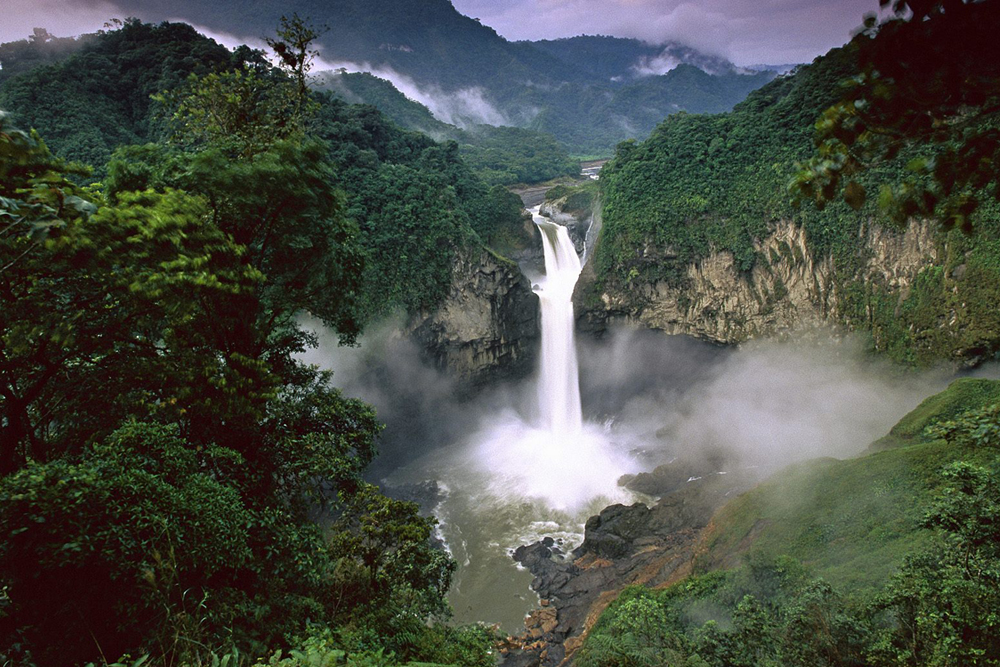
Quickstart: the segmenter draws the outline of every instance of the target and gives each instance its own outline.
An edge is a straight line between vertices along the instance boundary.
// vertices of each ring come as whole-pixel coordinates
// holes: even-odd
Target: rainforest
[[[780,8],[714,0],[703,7],[667,0],[484,3],[479,0],[108,1],[14,1],[0,30],[0,667],[757,667],[953,667],[1000,665],[1000,45],[998,0],[797,1]]]

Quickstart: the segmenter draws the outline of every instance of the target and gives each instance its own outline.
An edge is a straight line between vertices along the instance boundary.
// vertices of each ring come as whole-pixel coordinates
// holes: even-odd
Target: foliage
[[[995,91],[1000,77],[997,46],[990,27],[1000,18],[996,3],[959,0],[879,0],[882,6],[892,5],[893,16],[880,25],[874,15],[866,17],[864,36],[856,40],[860,69],[838,101],[826,110],[816,125],[817,156],[804,165],[789,187],[822,207],[843,187],[844,198],[854,209],[863,206],[867,189],[857,180],[844,181],[881,161],[892,160],[909,146],[932,148],[918,153],[906,166],[912,174],[900,183],[882,185],[879,202],[899,222],[915,216],[936,218],[947,228],[957,226],[969,232],[981,194],[1000,200],[1000,185],[993,165],[1000,156],[1000,130],[997,126],[998,99]]]
[[[997,225],[1000,203],[983,196],[971,220],[979,231],[972,238],[956,232],[935,234],[936,262],[919,275],[905,293],[874,270],[864,241],[878,227],[890,227],[883,234],[896,234],[894,217],[869,196],[857,211],[845,202],[832,200],[822,209],[795,206],[788,198],[788,185],[815,150],[816,119],[843,96],[842,82],[863,72],[869,47],[877,41],[861,34],[847,44],[752,93],[730,113],[717,116],[672,115],[644,143],[621,143],[615,158],[602,169],[601,180],[604,228],[594,257],[597,279],[586,298],[595,300],[602,290],[616,290],[641,308],[643,291],[633,287],[661,281],[680,287],[687,283],[687,267],[714,252],[731,252],[738,270],[768,269],[756,246],[780,221],[804,228],[814,260],[832,259],[837,315],[845,325],[870,335],[871,347],[895,360],[912,365],[930,365],[944,360],[976,363],[990,359],[1000,350],[997,313],[986,305],[995,302],[1000,266],[1000,229]],[[900,142],[899,155],[874,162],[852,176],[860,187],[875,191],[884,183],[904,183],[911,175],[910,162],[928,159],[949,161],[948,154],[958,145],[954,135],[942,142]],[[993,89],[978,76],[958,77],[946,58],[937,71],[930,50],[912,49],[931,58],[924,66],[927,81],[953,81],[969,103]],[[980,107],[963,106],[976,121],[976,132],[989,129],[990,102]],[[935,49],[947,50],[954,40],[931,30],[928,39]],[[907,76],[906,81],[918,86],[924,75]],[[988,176],[992,161],[977,162]],[[955,180],[954,195],[963,189]],[[993,71],[985,65],[976,72]]]
[[[948,430],[942,430],[956,418],[971,410],[976,410],[1000,402],[1000,383],[983,379],[964,378],[955,381],[944,391],[927,398],[916,408],[905,416],[890,430],[889,434],[871,444],[870,450],[876,450],[899,446],[918,444],[930,438],[945,438],[948,434]]]
[[[625,590],[599,618],[578,656],[580,665],[668,664],[697,665],[812,665],[885,667],[1000,664],[1000,536],[995,518],[1000,510],[1000,406],[981,382],[965,379],[900,422],[908,433],[918,422],[925,426],[923,437],[909,439],[906,447],[866,455],[854,461],[816,463],[800,470],[787,470],[776,480],[739,498],[716,516],[703,547],[717,566],[735,566],[730,570],[704,571],[660,591],[637,586]],[[885,523],[892,506],[906,507],[908,532],[922,532],[922,539],[893,546],[881,529],[858,535],[853,528],[874,515],[874,524]],[[739,532],[741,563],[726,559],[735,544],[719,538],[747,511],[753,512],[752,532]],[[871,574],[882,561],[891,560],[891,568],[873,577],[846,577],[836,567],[852,548],[855,554],[848,566]],[[824,546],[818,550],[809,547],[817,532]],[[816,574],[836,576],[839,588]],[[920,483],[899,484],[906,477],[921,479]],[[807,568],[796,557],[808,557]]]
[[[463,161],[482,179],[489,185],[510,185],[520,183],[538,183],[564,175],[573,176],[579,174],[579,164],[568,156],[564,148],[550,134],[514,127],[496,127],[488,125],[471,125],[462,129],[436,119],[428,108],[406,97],[388,81],[367,73],[350,73],[344,72],[326,73],[318,78],[318,87],[331,92],[347,102],[371,104],[403,128],[424,133],[439,141],[454,140],[460,144]]]
[[[68,57],[78,50],[94,36],[86,35],[78,37],[56,37],[43,28],[35,28],[26,39],[0,44],[0,63],[4,64],[0,72],[0,86],[7,80],[40,66],[52,64]]]
[[[481,125],[470,129],[461,135],[461,154],[465,162],[487,183],[493,185],[509,185],[519,183],[537,183],[563,176],[577,176],[580,171],[579,162],[572,160],[552,136],[539,132],[510,127],[496,127]]]
[[[246,173],[255,174],[238,203],[259,206],[247,219],[257,221],[276,200],[274,187],[262,188],[271,201],[250,201],[262,178],[282,178],[294,186],[292,164],[284,173],[278,159],[298,160],[302,154],[282,154],[303,135],[324,142],[329,158],[321,161],[326,173],[310,172],[326,182],[305,199],[313,205],[334,190],[344,193],[344,219],[336,225],[343,234],[359,228],[360,251],[347,253],[350,243],[327,266],[342,269],[338,326],[346,335],[366,321],[401,309],[412,312],[435,305],[450,284],[450,260],[455,248],[489,241],[520,225],[520,211],[510,205],[512,196],[495,193],[465,165],[457,148],[437,145],[429,138],[397,128],[376,111],[318,94],[300,106],[293,81],[270,68],[259,54],[243,48],[232,54],[186,27],[167,23],[155,27],[131,21],[118,30],[95,37],[84,50],[51,68],[38,68],[6,83],[0,93],[0,103],[51,136],[55,153],[93,163],[99,176],[109,172],[111,189],[142,189],[144,183],[198,190],[214,204],[223,191],[235,192]],[[80,67],[105,81],[119,79],[137,91],[138,97],[90,86],[74,74]],[[252,157],[255,163],[221,168],[218,176],[196,188],[185,183],[207,176],[224,161]],[[413,201],[386,200],[385,183],[398,194],[417,193]],[[169,141],[172,148],[120,148],[132,144]],[[130,82],[139,74],[132,67],[148,64],[141,88]],[[307,141],[311,161],[319,144]],[[199,173],[185,175],[187,159]],[[358,286],[347,279],[361,271]],[[123,151],[106,165],[113,149]]]
[[[342,515],[332,527],[331,549],[340,559],[339,567],[344,576],[364,580],[352,586],[358,599],[355,605],[366,604],[376,613],[391,617],[403,615],[420,622],[429,617],[448,615],[443,601],[456,565],[442,552],[421,547],[429,542],[435,522],[422,519],[415,504],[392,500],[381,495],[374,486],[366,485],[346,499]]]
[[[280,80],[276,81],[254,68],[245,68],[219,73],[211,73],[202,77],[190,75],[186,86],[153,98],[174,112],[171,118],[171,138],[174,143],[186,146],[213,146],[238,157],[251,158],[265,151],[275,143],[301,131],[303,116],[300,112],[298,99],[292,85]]]
[[[18,125],[35,129],[52,145],[56,155],[93,166],[98,178],[114,150],[119,146],[161,138],[162,128],[156,118],[157,105],[150,96],[180,86],[191,73],[202,75],[227,69],[247,61],[260,60],[248,49],[239,49],[234,53],[200,35],[190,26],[177,23],[154,26],[129,19],[120,28],[86,40],[72,56],[51,65],[41,66],[5,81],[0,89],[0,107],[12,112]]]
[[[4,301],[0,322],[0,408],[3,414],[0,449],[3,472],[9,472],[30,457],[44,460],[66,449],[78,449],[90,438],[106,432],[100,421],[134,411],[156,410],[154,400],[178,400],[172,373],[187,375],[181,368],[198,368],[208,380],[222,372],[215,355],[194,344],[186,347],[182,364],[172,365],[161,353],[176,342],[175,326],[205,320],[204,306],[222,298],[236,298],[259,281],[259,273],[237,261],[242,250],[216,229],[204,223],[205,207],[202,201],[177,191],[134,193],[122,198],[117,205],[99,208],[67,178],[67,168],[37,138],[6,129],[0,136],[0,174],[4,174],[0,204],[4,225],[0,257],[0,292]]]
[[[212,470],[241,463],[232,453],[209,449],[197,454],[178,437],[175,429],[130,423],[87,452],[77,464],[60,459],[44,464],[34,463],[0,482],[0,533],[4,536],[0,559],[11,607],[6,613],[4,636],[13,634],[30,647],[38,664],[72,664],[91,654],[95,643],[113,656],[142,643],[165,655],[183,656],[211,630],[204,617],[212,589],[233,583],[236,572],[247,566],[251,556],[246,533],[251,520],[235,489],[217,481]]]
[[[276,38],[268,38],[266,41],[279,59],[279,65],[295,80],[298,105],[304,104],[308,98],[308,78],[313,66],[312,62],[319,52],[313,48],[314,43],[321,33],[311,25],[308,19],[303,19],[294,13],[291,17],[281,16]]]
[[[444,596],[454,563],[430,542],[431,524],[410,505],[389,501],[360,480],[375,455],[379,425],[371,408],[334,390],[329,374],[302,365],[293,355],[312,341],[295,320],[306,309],[349,336],[358,330],[353,308],[360,272],[354,225],[345,218],[329,145],[300,131],[265,139],[237,151],[222,133],[192,136],[175,129],[177,141],[122,149],[102,191],[83,188],[68,178],[78,172],[50,154],[38,137],[12,129],[0,118],[0,204],[2,212],[0,295],[0,385],[4,466],[0,488],[0,660],[44,667],[101,660],[114,655],[149,655],[135,664],[235,665],[244,657],[285,648],[311,624],[329,631],[355,664],[385,664],[382,646],[405,659],[439,656],[485,665],[492,640],[475,630],[445,630],[426,621],[446,614]],[[415,159],[457,174],[456,183],[489,196],[457,160],[431,143]],[[218,75],[206,89],[193,79],[179,107],[190,110],[244,80]],[[340,517],[335,529],[322,531],[315,516]],[[372,556],[374,542],[387,551]]]

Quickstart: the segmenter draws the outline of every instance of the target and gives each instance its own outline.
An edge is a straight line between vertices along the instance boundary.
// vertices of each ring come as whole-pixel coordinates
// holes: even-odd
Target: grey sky
[[[848,41],[853,30],[862,24],[863,14],[878,10],[878,0],[483,0],[452,0],[461,13],[481,20],[509,39],[549,39],[584,34],[605,34],[638,38],[653,42],[675,40],[732,60],[738,65],[761,63],[776,64],[811,61],[814,57]]]
[[[478,18],[509,39],[540,39],[566,37],[585,33],[635,37],[654,42],[675,40],[730,59],[737,64],[805,62],[848,40],[853,29],[860,25],[863,14],[878,8],[876,0],[642,0],[452,0],[457,9],[464,14]],[[34,26],[42,26],[61,36],[90,32],[100,28],[107,19],[121,14],[106,0],[0,0],[0,42],[25,38]]]

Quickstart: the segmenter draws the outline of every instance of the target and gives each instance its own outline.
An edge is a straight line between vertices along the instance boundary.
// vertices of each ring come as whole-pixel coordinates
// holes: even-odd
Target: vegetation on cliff
[[[347,659],[354,664],[443,663],[492,664],[490,629],[446,627],[448,586],[456,564],[430,541],[434,520],[419,516],[416,505],[387,499],[361,478],[376,454],[380,426],[371,407],[340,394],[327,374],[296,359],[313,337],[299,327],[297,315],[307,311],[349,341],[372,315],[393,306],[423,307],[435,299],[455,245],[490,235],[497,216],[509,213],[506,191],[491,190],[470,174],[452,144],[443,146],[390,125],[376,111],[310,95],[245,50],[241,61],[184,26],[128,23],[62,62],[8,81],[1,92],[20,117],[61,132],[62,151],[72,158],[116,156],[96,174],[52,154],[37,133],[18,130],[7,115],[0,116],[0,642],[0,661],[23,665],[105,664],[123,654],[155,664],[248,664],[257,657],[288,666]],[[119,120],[124,126],[94,154],[80,137],[94,123]],[[127,72],[150,75],[103,98],[86,82]],[[93,68],[80,89],[68,83],[69,73],[86,62]],[[177,84],[152,103],[141,95],[168,83]],[[274,650],[301,648],[285,660]],[[148,143],[118,148],[135,137]],[[60,115],[74,100],[76,115]],[[373,265],[392,274],[372,276]]]
[[[986,304],[995,303],[1000,276],[998,202],[986,191],[970,220],[977,232],[970,236],[944,230],[938,235],[942,262],[925,268],[907,293],[899,293],[880,280],[864,274],[863,227],[872,224],[894,227],[895,215],[872,198],[831,201],[824,209],[795,205],[788,193],[788,181],[800,175],[801,164],[813,155],[816,120],[842,97],[841,82],[861,72],[872,36],[866,33],[788,76],[777,79],[753,93],[730,113],[714,116],[675,114],[662,123],[645,143],[624,142],[601,173],[604,228],[594,259],[598,278],[591,297],[608,290],[642,299],[635,286],[664,281],[675,286],[685,284],[687,267],[714,252],[731,252],[738,268],[746,273],[763,260],[756,247],[778,221],[789,220],[805,229],[812,253],[834,260],[839,317],[848,325],[871,334],[873,347],[908,363],[929,363],[946,358],[983,360],[1000,349],[999,322]],[[876,193],[880,185],[905,183],[915,177],[910,168],[927,167],[936,156],[944,162],[957,143],[904,143],[890,157],[853,174],[858,187]],[[985,73],[993,71],[988,49],[969,54],[964,66]],[[996,112],[992,104],[983,101],[976,130],[991,131]],[[949,30],[936,33],[930,20],[932,38],[944,46]],[[989,21],[980,21],[973,30],[988,32]],[[991,176],[977,185],[995,184],[995,169]],[[981,80],[962,85],[983,87]]]
[[[581,665],[651,665],[663,663],[693,665],[893,665],[1000,664],[1000,620],[997,616],[1000,551],[995,516],[1000,498],[997,475],[1000,470],[997,381],[960,380],[904,418],[892,433],[911,431],[917,423],[925,428],[897,447],[846,461],[822,460],[797,465],[726,505],[707,528],[695,565],[696,575],[664,590],[627,589],[603,615],[587,638],[578,660]]]

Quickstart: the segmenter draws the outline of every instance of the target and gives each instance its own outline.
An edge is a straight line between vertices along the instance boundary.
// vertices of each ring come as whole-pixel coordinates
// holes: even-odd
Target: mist
[[[68,2],[64,0],[3,0],[0,23],[0,43],[25,39],[30,35],[35,27],[44,28],[57,37],[76,36],[95,32],[102,29],[111,18],[120,16],[121,12],[112,3],[101,0],[91,0],[75,2]]]
[[[317,72],[326,71],[333,73],[340,69],[350,72],[366,72],[390,82],[409,99],[425,106],[437,120],[465,129],[471,128],[477,125],[512,125],[511,121],[487,99],[484,89],[477,86],[448,92],[433,84],[419,84],[411,78],[387,67],[371,65],[367,63],[339,62],[324,61],[321,56],[315,63]]]
[[[769,473],[801,460],[823,457],[845,458],[859,455],[925,398],[944,389],[955,376],[949,369],[910,371],[872,358],[858,338],[820,330],[793,340],[749,342],[735,349],[712,351],[689,339],[667,337],[651,332],[619,330],[606,342],[584,346],[582,379],[587,404],[600,411],[594,416],[615,419],[649,463],[664,463],[674,458],[724,461],[733,466],[755,467]]]
[[[441,474],[449,486],[471,478],[496,480],[494,493],[511,501],[533,499],[559,512],[577,512],[598,500],[628,501],[618,482],[621,476],[649,470],[676,459],[713,462],[733,468],[756,468],[764,475],[808,458],[856,456],[926,398],[944,388],[955,376],[947,370],[913,372],[873,360],[858,340],[822,332],[794,341],[749,343],[737,348],[723,348],[689,338],[630,328],[616,329],[600,340],[585,338],[578,343],[585,428],[575,451],[561,449],[540,429],[535,379],[500,386],[467,400],[459,400],[454,382],[425,363],[415,345],[398,334],[399,322],[386,322],[354,348],[337,347],[335,336],[320,331],[320,346],[305,355],[304,360],[334,371],[334,383],[348,394],[372,403],[387,426],[372,478],[391,478],[396,470],[420,470],[413,479]]]
[[[479,18],[508,39],[519,40],[553,39],[584,34],[607,34],[640,39],[654,45],[674,40],[706,53],[726,58],[741,66],[757,63],[802,63],[846,42],[861,23],[864,14],[879,9],[876,0],[803,0],[796,2],[773,0],[751,3],[734,0],[703,0],[697,3],[685,0],[510,0],[502,3],[491,0],[454,0],[455,7],[464,14]]]

